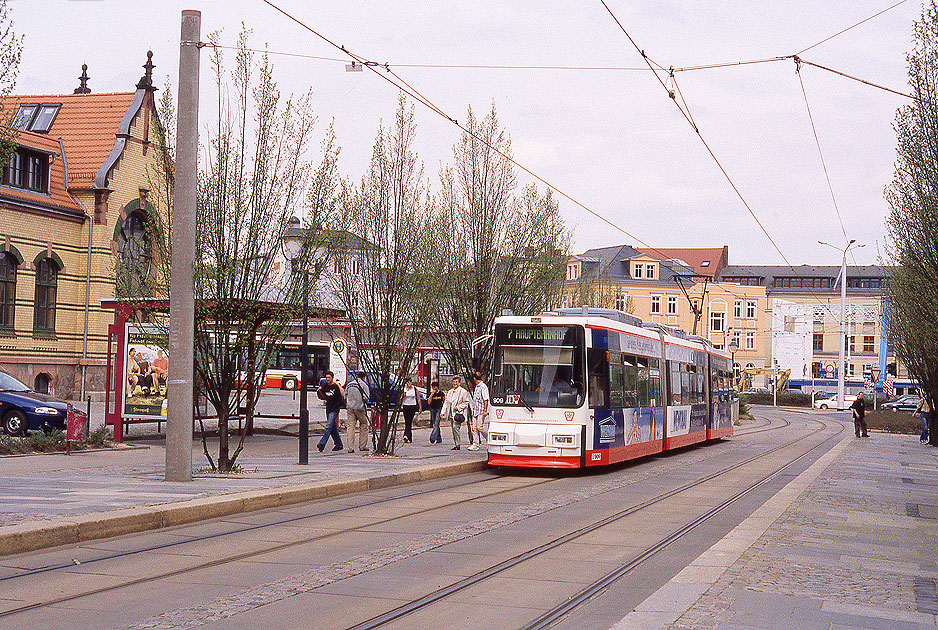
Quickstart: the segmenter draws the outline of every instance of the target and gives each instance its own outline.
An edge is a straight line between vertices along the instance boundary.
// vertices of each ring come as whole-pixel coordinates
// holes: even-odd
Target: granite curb
[[[153,530],[230,515],[296,504],[318,499],[436,479],[485,470],[489,467],[485,459],[423,467],[403,471],[350,480],[309,483],[217,495],[158,505],[92,513],[71,517],[22,522],[15,525],[0,527],[0,556],[4,556],[144,531]]]

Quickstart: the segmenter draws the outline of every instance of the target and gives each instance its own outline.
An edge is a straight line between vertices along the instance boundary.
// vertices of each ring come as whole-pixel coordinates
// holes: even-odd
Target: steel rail
[[[844,424],[837,423],[839,430],[795,459],[781,466],[761,480],[756,482],[684,525],[644,551],[631,561],[590,584],[561,604],[549,610],[524,627],[523,630],[541,630],[550,626],[607,588],[613,583],[642,564],[655,555],[690,532],[696,527],[724,510],[755,490],[768,483],[788,468],[806,457],[845,430]]]
[[[345,506],[311,514],[295,516],[275,521],[251,525],[229,530],[187,539],[164,543],[100,556],[85,560],[73,559],[71,561],[32,569],[0,577],[0,582],[93,563],[108,560],[154,551],[197,542],[201,542],[225,536],[243,533],[267,527],[287,524],[301,520],[334,514],[354,509],[376,505],[395,500],[404,499],[440,491],[474,485],[477,481],[453,485],[445,488],[434,488],[367,502],[350,506]]]
[[[810,419],[822,425],[816,430],[783,444],[726,467],[697,480],[687,483],[638,504],[629,507],[605,518],[529,550],[435,591],[386,613],[349,628],[349,630],[371,630],[402,618],[544,553],[619,520],[663,501],[687,490],[746,465],[815,435],[829,427],[824,421]],[[828,440],[825,440],[799,457],[799,460]],[[795,460],[782,467],[790,466]],[[844,426],[840,425],[841,432]]]

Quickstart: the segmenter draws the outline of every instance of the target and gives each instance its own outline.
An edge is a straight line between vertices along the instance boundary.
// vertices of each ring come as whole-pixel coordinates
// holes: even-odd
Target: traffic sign
[[[871,373],[872,379],[874,383],[879,381],[882,371],[881,369],[877,367],[878,368],[871,368]]]
[[[825,367],[826,372],[830,375],[834,375],[835,367],[833,363],[827,363]]]

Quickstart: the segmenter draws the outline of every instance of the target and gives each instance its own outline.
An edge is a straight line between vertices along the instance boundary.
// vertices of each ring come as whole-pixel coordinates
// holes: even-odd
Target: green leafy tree
[[[891,243],[890,255],[895,266],[890,285],[889,304],[890,336],[899,357],[922,386],[934,411],[938,402],[938,6],[932,1],[924,5],[921,19],[914,25],[914,48],[907,56],[909,83],[913,100],[899,109],[896,117],[897,153],[894,179],[885,192],[891,210],[887,222]],[[938,414],[932,411],[930,437],[931,445],[938,445]]]
[[[442,170],[440,199],[435,208],[437,218],[434,236],[438,249],[435,257],[438,301],[434,310],[434,327],[442,338],[444,350],[452,368],[469,375],[478,364],[485,372],[491,361],[491,344],[487,341],[496,317],[508,310],[518,315],[534,314],[558,306],[562,292],[569,240],[557,204],[550,191],[540,194],[535,186],[527,186],[518,194],[508,135],[499,123],[494,106],[483,120],[477,119],[470,108],[465,123],[467,130],[454,147],[454,164]]]
[[[22,51],[23,35],[17,35],[13,29],[12,12],[7,0],[0,0],[0,96],[6,96],[12,93],[16,83]],[[0,158],[5,162],[14,149],[17,130],[11,125],[15,110],[7,111],[0,104]]]

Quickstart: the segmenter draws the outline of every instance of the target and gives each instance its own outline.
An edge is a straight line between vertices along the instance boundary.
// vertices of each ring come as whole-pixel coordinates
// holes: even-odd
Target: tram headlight
[[[508,435],[505,433],[490,433],[488,437],[488,441],[493,443],[497,442],[502,443],[508,443]]]
[[[570,435],[553,435],[553,443],[559,445],[572,446],[574,443],[574,436]]]

